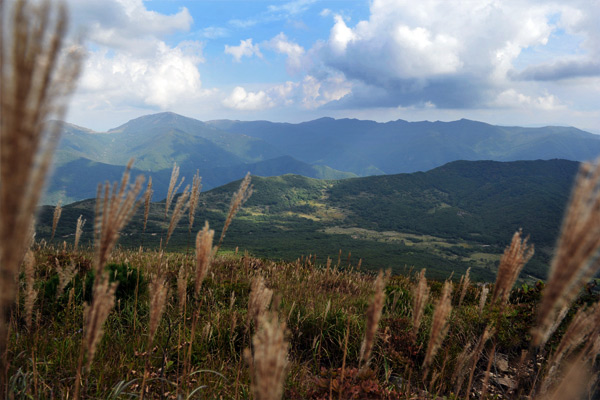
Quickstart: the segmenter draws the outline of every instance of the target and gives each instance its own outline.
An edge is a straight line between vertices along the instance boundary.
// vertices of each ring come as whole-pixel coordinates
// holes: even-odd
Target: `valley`
[[[255,191],[231,225],[224,243],[224,250],[231,252],[248,250],[253,256],[291,261],[301,257],[317,256],[317,262],[325,265],[327,257],[343,265],[356,267],[360,263],[363,270],[391,268],[394,273],[403,273],[411,269],[427,268],[430,275],[437,279],[444,279],[452,274],[459,276],[469,268],[474,279],[488,281],[494,278],[500,256],[515,231],[521,229],[536,247],[535,257],[525,266],[522,278],[529,281],[544,279],[578,163],[565,160],[497,162],[489,161],[456,161],[426,172],[334,180],[319,180],[296,175],[286,175],[268,178],[255,176],[251,179]],[[164,200],[152,203],[147,230],[142,232],[143,210],[139,210],[124,232],[121,242],[125,247],[158,246],[169,222],[164,220]],[[205,219],[218,232],[223,225],[232,193],[237,189],[239,182],[232,183],[201,193],[193,233]],[[90,243],[95,200],[91,199],[64,206],[62,218],[57,231],[61,240],[72,240],[76,219],[81,215],[90,222],[84,227],[83,241]],[[167,247],[171,251],[186,251],[192,244],[185,216]],[[43,207],[39,218],[38,238],[49,238],[53,207]]]

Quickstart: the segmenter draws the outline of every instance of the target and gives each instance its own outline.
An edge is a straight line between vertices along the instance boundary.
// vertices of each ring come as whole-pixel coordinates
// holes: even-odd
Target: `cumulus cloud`
[[[155,47],[154,39],[179,31],[188,31],[194,21],[187,8],[181,8],[178,13],[171,15],[166,15],[147,10],[142,0],[106,0],[101,2],[69,0],[69,8],[74,20],[80,22],[85,22],[85,25],[80,25],[76,29],[83,29],[88,40],[98,45],[127,51],[138,54],[151,54]]]
[[[252,92],[247,92],[243,87],[237,86],[232,92],[222,103],[227,107],[239,110],[261,110],[273,107],[274,105],[273,101],[264,91]]]
[[[313,76],[309,75],[306,75],[302,83],[303,98],[302,103],[307,108],[316,108],[333,101],[340,100],[351,92],[352,88],[350,83],[346,81],[342,75],[338,74],[325,78],[327,79],[320,80]]]
[[[251,38],[240,41],[240,45],[234,46],[225,45],[225,53],[232,55],[236,62],[240,62],[243,56],[250,57],[254,55],[262,57],[258,44],[253,44]]]
[[[333,15],[334,22],[327,41],[316,44],[309,52],[311,58],[316,59],[311,75],[338,73],[353,83],[352,96],[346,96],[345,101],[354,105],[389,106],[407,106],[419,104],[432,104],[438,107],[464,108],[493,106],[500,95],[513,86],[515,80],[552,80],[571,75],[580,76],[591,74],[598,61],[582,60],[568,64],[554,63],[532,67],[523,71],[515,71],[514,64],[524,50],[545,46],[558,28],[575,33],[586,32],[584,43],[591,49],[590,20],[572,6],[555,3],[533,2],[500,2],[489,0],[462,3],[425,0],[416,3],[408,0],[375,0],[370,4],[370,17],[351,26],[339,15]],[[546,98],[540,95],[531,98]]]
[[[293,73],[298,72],[302,64],[302,57],[304,56],[305,52],[304,48],[296,43],[289,40],[285,34],[282,32],[269,41],[265,43],[265,47],[266,47],[278,53],[288,55],[287,64],[289,72]]]
[[[88,50],[81,79],[72,107],[82,109],[145,107],[155,109],[166,109],[180,102],[196,98],[202,91],[198,64],[204,62],[203,51],[203,43],[196,41],[182,41],[173,46],[167,44],[164,38],[172,33],[189,30],[193,21],[188,9],[182,8],[175,14],[167,15],[147,10],[141,0],[107,0],[100,2],[86,2],[71,0],[70,5],[74,20],[81,24],[85,24],[85,34]]]
[[[273,107],[293,104],[299,84],[289,81],[282,84],[275,85],[265,90],[251,91],[247,91],[242,86],[235,87],[229,96],[223,100],[222,104],[229,108],[242,111],[256,111],[268,109]]]
[[[528,67],[520,72],[511,71],[511,77],[518,80],[548,81],[552,81],[572,78],[583,77],[600,76],[600,61],[596,61],[588,60],[584,61],[578,60],[560,60],[549,64],[540,64]]]
[[[564,108],[564,106],[560,104],[558,100],[554,95],[548,94],[540,96],[531,96],[520,93],[513,89],[509,89],[500,93],[497,97],[494,103],[495,106],[503,108],[517,108],[526,107],[532,109],[536,109],[549,111]]]
[[[148,105],[165,109],[184,97],[193,96],[201,87],[200,75],[196,66],[198,59],[194,54],[190,54],[192,43],[183,43],[173,49],[163,43],[158,43],[154,57],[148,58],[140,58],[124,51],[111,56],[109,50],[104,50],[90,53],[84,65],[84,72],[80,84],[80,92],[85,93],[99,92],[100,96],[113,103],[142,102]]]

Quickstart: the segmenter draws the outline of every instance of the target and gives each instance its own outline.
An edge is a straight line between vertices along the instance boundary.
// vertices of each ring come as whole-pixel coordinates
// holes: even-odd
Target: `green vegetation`
[[[522,278],[530,283],[546,277],[552,249],[557,237],[561,218],[578,164],[570,161],[554,160],[550,161],[494,162],[454,162],[428,172],[331,181],[317,180],[294,175],[269,178],[253,177],[254,193],[230,229],[225,249],[232,251],[237,247],[259,257],[292,261],[301,256],[315,255],[321,264],[329,257],[337,261],[341,249],[343,265],[356,264],[362,259],[361,268],[371,270],[390,268],[395,273],[403,273],[411,269],[428,268],[430,278],[444,279],[452,273],[463,274],[470,266],[472,278],[487,282],[494,278],[500,255],[514,232],[521,228],[537,246],[535,257],[526,265]],[[134,248],[141,246],[158,246],[165,228],[164,202],[152,203],[147,231],[142,236],[141,211],[131,224],[126,227],[120,244]],[[195,220],[206,220],[218,230],[222,227],[229,205],[229,198],[239,183],[235,182],[201,194]],[[91,242],[94,201],[84,201],[65,206],[56,240],[71,242],[77,218],[81,215],[90,222],[84,228],[83,242]],[[167,249],[185,251],[192,244],[185,222],[181,222]],[[52,207],[42,208],[38,223],[38,238],[49,239],[52,222]]]

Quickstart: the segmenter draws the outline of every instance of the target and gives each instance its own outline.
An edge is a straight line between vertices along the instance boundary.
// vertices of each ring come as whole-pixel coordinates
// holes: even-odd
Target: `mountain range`
[[[384,123],[351,119],[324,118],[297,124],[262,121],[251,122],[222,120],[204,122],[168,112],[137,118],[106,132],[99,132],[67,123],[63,124],[63,133],[55,158],[54,173],[50,179],[44,203],[52,204],[60,199],[65,203],[95,197],[98,182],[117,179],[130,158],[135,158],[134,172],[152,176],[157,199],[165,196],[174,161],[181,167],[181,174],[189,179],[199,169],[205,191],[244,176],[246,172],[262,176],[275,176],[291,173],[319,179],[339,179],[352,177],[426,171],[456,160],[490,160],[505,161],[561,158],[576,161],[593,159],[600,154],[600,136],[569,127],[524,128],[496,126],[469,120],[446,122],[409,122],[401,120]]]

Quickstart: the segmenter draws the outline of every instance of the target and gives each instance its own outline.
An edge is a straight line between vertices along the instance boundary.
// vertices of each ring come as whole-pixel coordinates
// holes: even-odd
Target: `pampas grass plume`
[[[442,296],[437,302],[434,311],[430,336],[425,358],[422,366],[427,369],[433,360],[443,341],[447,334],[448,328],[448,321],[452,310],[451,301],[452,285],[450,282],[446,281],[442,290]]]
[[[427,283],[427,279],[425,277],[425,269],[422,269],[418,276],[419,278],[417,285],[413,289],[413,303],[412,326],[412,339],[414,343],[415,341],[420,327],[421,321],[424,311],[429,295],[429,287]]]
[[[600,265],[598,256],[600,247],[600,161],[593,163],[582,163],[575,184],[563,222],[556,252],[551,264],[549,276],[538,311],[537,326],[532,330],[533,338],[531,343],[535,346],[542,346],[549,337],[548,332],[556,320],[562,308],[570,306],[585,283],[597,272]]]
[[[62,212],[62,210],[61,201],[59,200],[56,205],[54,211],[53,216],[53,220],[51,237],[50,241],[52,241],[54,238],[57,226],[61,216]]]
[[[188,207],[188,199],[190,195],[189,189],[189,185],[185,187],[183,192],[176,201],[168,228],[165,246],[167,245],[172,234],[175,228]]]
[[[258,320],[258,328],[252,339],[253,351],[247,348],[244,353],[246,360],[250,366],[250,370],[252,383],[252,391],[256,400],[278,400],[282,398],[284,386],[288,365],[288,343],[285,338],[286,332],[286,325],[284,321],[280,323],[276,313],[267,313],[260,316]]]
[[[233,196],[230,204],[230,208],[217,246],[217,250],[220,248],[223,241],[228,228],[232,221],[234,217],[241,207],[248,199],[252,194],[254,188],[250,185],[251,179],[250,173],[248,172],[245,177],[242,181],[238,190]]]
[[[496,282],[492,294],[491,302],[494,303],[498,301],[505,304],[516,281],[522,269],[529,259],[533,256],[534,252],[533,246],[527,244],[528,238],[522,239],[522,231],[518,230],[514,234],[510,245],[505,250],[499,265]]]
[[[363,369],[368,367],[370,360],[376,334],[381,316],[385,298],[384,290],[385,286],[385,280],[383,271],[380,271],[375,281],[375,293],[372,301],[367,310],[367,320],[365,334],[361,346],[359,363]]]
[[[77,251],[83,230],[83,226],[85,225],[86,221],[86,220],[82,218],[82,215],[80,215],[77,220],[76,227],[74,243],[74,250]]]
[[[194,291],[196,299],[199,294],[201,285],[207,274],[211,264],[213,256],[213,248],[212,246],[214,234],[214,230],[210,229],[207,221],[204,227],[201,231],[199,231],[196,237],[195,254],[196,267],[195,282],[195,289]]]

